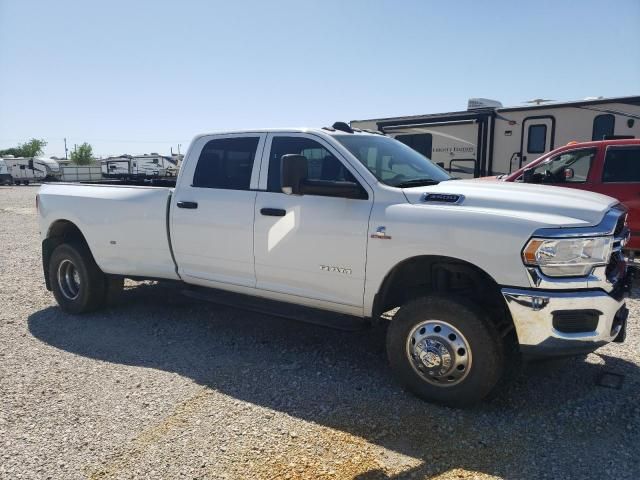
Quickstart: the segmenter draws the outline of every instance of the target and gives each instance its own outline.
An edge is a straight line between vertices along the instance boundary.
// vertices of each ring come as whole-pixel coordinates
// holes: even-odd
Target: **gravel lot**
[[[531,365],[495,399],[471,410],[457,411],[428,404],[409,396],[393,383],[383,352],[384,331],[342,332],[186,299],[172,286],[129,282],[121,303],[108,310],[78,318],[61,313],[43,283],[40,261],[40,245],[34,199],[38,187],[0,187],[0,478],[32,478],[231,478],[387,479],[392,478],[599,478],[634,479],[640,478],[640,328],[637,323],[640,300],[629,301],[632,321],[625,344],[612,344],[586,357],[549,361]],[[597,386],[596,379],[606,371],[625,376],[621,390]]]

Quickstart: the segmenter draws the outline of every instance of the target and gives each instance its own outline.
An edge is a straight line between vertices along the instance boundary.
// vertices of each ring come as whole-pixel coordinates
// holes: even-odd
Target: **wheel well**
[[[52,253],[59,244],[66,243],[75,242],[83,244],[88,248],[88,244],[84,236],[78,227],[70,221],[66,220],[56,220],[49,228],[46,239],[42,243],[42,260],[46,289],[51,290],[48,273],[49,267],[49,263]]]
[[[408,259],[395,266],[386,277],[374,301],[373,318],[377,318],[385,313],[399,307],[410,299],[427,294],[432,293],[462,296],[482,307],[503,336],[507,336],[510,332],[514,331],[512,320],[499,287],[495,280],[483,270],[468,262],[450,257],[436,256],[421,256]]]

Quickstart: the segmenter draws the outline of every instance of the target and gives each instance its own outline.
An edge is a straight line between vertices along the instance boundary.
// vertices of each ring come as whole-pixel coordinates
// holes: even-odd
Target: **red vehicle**
[[[616,198],[629,209],[629,225],[632,237],[626,247],[640,257],[640,139],[625,139],[584,142],[574,142],[554,150],[516,171],[499,178],[503,181],[547,184],[596,192]]]

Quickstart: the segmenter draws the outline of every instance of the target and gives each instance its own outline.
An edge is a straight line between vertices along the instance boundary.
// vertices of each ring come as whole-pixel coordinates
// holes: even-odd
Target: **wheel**
[[[491,392],[501,378],[504,367],[504,354],[499,335],[482,310],[472,303],[460,298],[443,296],[428,296],[411,300],[402,306],[391,322],[387,334],[387,354],[393,371],[401,383],[410,391],[425,400],[453,407],[469,406],[480,401]]]
[[[23,185],[27,186],[29,185],[29,181],[28,180],[24,180],[26,181],[23,181]]]
[[[104,305],[106,297],[106,277],[97,265],[87,247],[78,243],[60,244],[52,253],[49,265],[49,279],[55,297],[62,310],[69,313],[78,314],[93,311]]]

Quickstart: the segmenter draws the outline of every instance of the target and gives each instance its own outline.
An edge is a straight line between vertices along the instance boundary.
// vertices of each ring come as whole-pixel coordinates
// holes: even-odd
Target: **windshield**
[[[358,159],[380,181],[390,186],[407,187],[432,184],[452,179],[445,170],[434,164],[426,157],[409,147],[398,141],[385,136],[349,134],[333,136]]]

